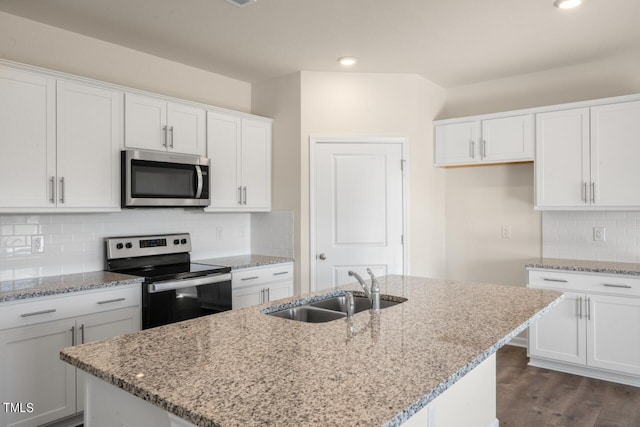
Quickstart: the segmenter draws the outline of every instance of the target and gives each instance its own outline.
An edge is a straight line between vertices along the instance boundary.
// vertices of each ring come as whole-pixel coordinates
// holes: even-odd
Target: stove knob
[[[129,243],[125,243],[127,244],[125,245],[127,249],[131,249],[133,245],[131,244],[133,243],[127,242]]]
[[[176,245],[178,245],[180,243],[179,239],[175,239],[174,241],[173,239],[173,244]]]
[[[118,243],[116,246],[116,247],[118,250],[123,249],[124,245],[122,243]]]
[[[181,244],[186,244],[187,243],[187,239],[182,239],[181,242]]]

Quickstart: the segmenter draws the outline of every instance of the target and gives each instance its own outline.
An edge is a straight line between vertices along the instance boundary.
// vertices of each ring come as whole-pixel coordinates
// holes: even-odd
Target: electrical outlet
[[[605,241],[606,237],[605,236],[605,227],[594,227],[593,230],[593,240],[596,241]]]
[[[219,240],[223,240],[223,235],[224,230],[223,227],[216,227],[216,239]]]
[[[240,228],[239,237],[242,239],[244,239],[246,236],[245,226],[243,225],[241,225]]]
[[[501,230],[501,234],[503,239],[510,239],[512,236],[511,226],[509,225],[503,225]]]
[[[31,252],[35,254],[36,253],[43,253],[44,251],[44,237],[41,235],[33,235],[31,239]]]

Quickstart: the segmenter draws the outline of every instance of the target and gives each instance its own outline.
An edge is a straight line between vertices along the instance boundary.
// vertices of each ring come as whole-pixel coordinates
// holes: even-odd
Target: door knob
[[[327,256],[326,258],[326,254],[322,253],[320,254],[319,254],[318,258],[321,260],[326,260]]]

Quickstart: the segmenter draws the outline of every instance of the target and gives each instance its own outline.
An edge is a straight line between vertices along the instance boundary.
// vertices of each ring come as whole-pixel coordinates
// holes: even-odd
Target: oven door
[[[131,150],[122,151],[122,207],[184,206],[209,206],[209,159],[196,156]]]
[[[226,311],[232,309],[231,284],[231,274],[220,274],[218,275],[201,277],[181,280],[157,282],[143,285],[142,327],[145,329]]]

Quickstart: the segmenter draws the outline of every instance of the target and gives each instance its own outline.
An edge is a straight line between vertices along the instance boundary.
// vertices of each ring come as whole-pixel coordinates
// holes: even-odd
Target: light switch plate
[[[606,238],[605,233],[605,227],[594,227],[593,230],[593,240],[596,241],[605,241]]]
[[[501,234],[502,238],[506,239],[510,239],[512,237],[512,233],[511,226],[509,225],[503,225],[501,229]]]
[[[216,239],[219,240],[223,240],[224,228],[222,227],[216,227]]]
[[[31,250],[32,254],[39,253],[43,253],[44,251],[44,237],[41,235],[33,235],[31,238]]]

